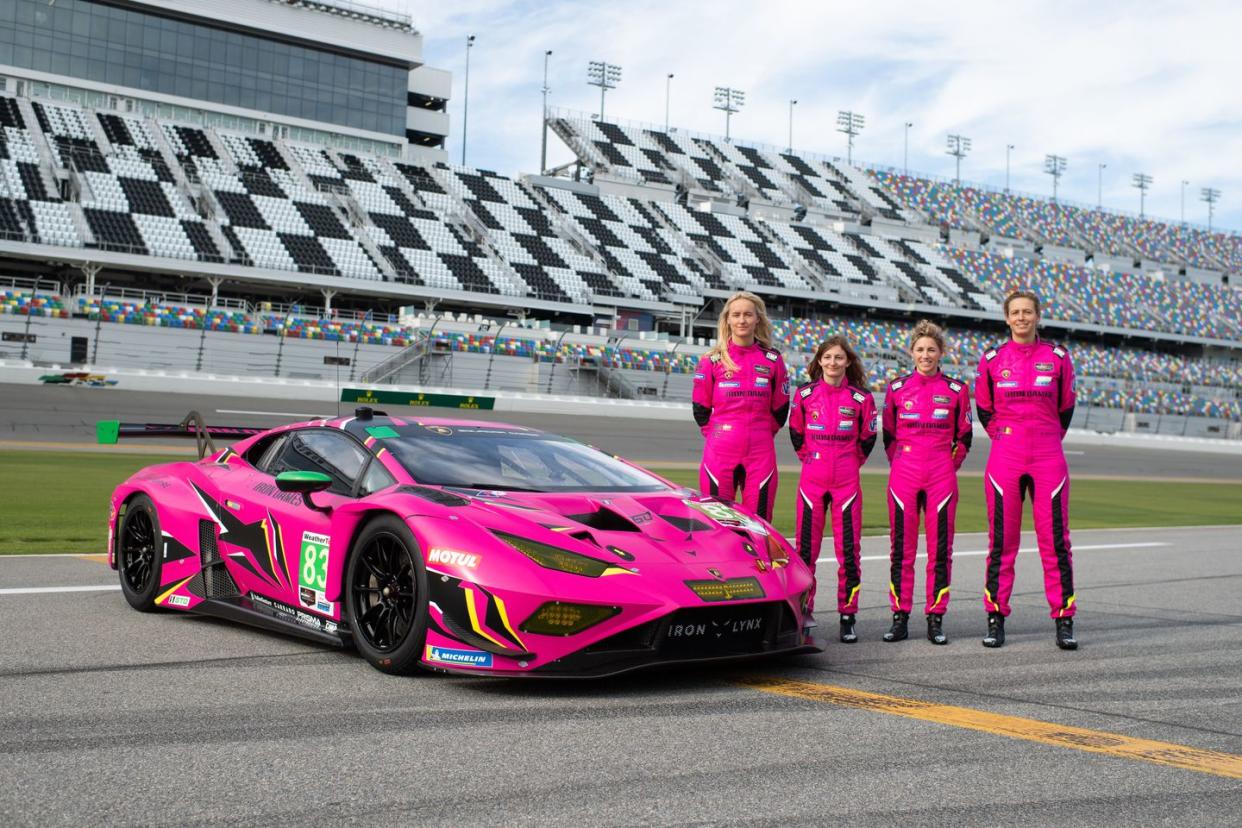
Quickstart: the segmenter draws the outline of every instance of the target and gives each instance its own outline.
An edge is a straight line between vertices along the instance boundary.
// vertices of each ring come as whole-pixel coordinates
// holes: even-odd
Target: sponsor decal
[[[894,381],[890,385],[891,390],[899,390],[904,384],[904,380],[899,379]]]
[[[721,355],[718,353],[712,353],[709,360],[713,363],[719,363],[721,360]]]
[[[448,664],[471,667],[491,668],[493,664],[493,658],[492,654],[476,650],[446,648],[433,645],[426,645],[425,652],[425,660],[433,663]]]
[[[881,416],[878,412],[873,415],[870,426],[870,430],[873,432],[877,432],[880,430],[881,422]]]
[[[166,605],[176,607],[188,607],[190,600],[188,596],[174,594],[165,601]]]
[[[1018,382],[1014,381],[1003,381],[996,384],[998,388],[1013,388],[1018,386]]]
[[[859,403],[863,403],[866,398],[862,393],[858,392],[853,392],[852,395],[853,399]]]
[[[756,377],[754,381],[755,387],[765,387],[769,386],[770,379],[766,377]]]
[[[254,492],[291,505],[298,506],[302,505],[302,499],[300,495],[290,492],[282,492],[273,484],[264,482],[260,482],[251,488]]]
[[[839,421],[838,426],[838,430],[843,431],[847,431],[852,430],[854,422],[853,419],[845,419]]]
[[[1068,353],[1062,348],[1058,346],[1053,348],[1053,352],[1056,356],[1060,358],[1064,358]]]
[[[722,431],[731,431],[732,429],[732,424],[723,424],[720,429]]]
[[[993,359],[997,356],[997,352],[995,349],[991,349],[984,353],[985,359],[989,361]]]
[[[705,379],[705,374],[701,373],[694,373],[694,381],[701,381]]]
[[[649,510],[630,517],[631,521],[640,525],[653,521],[653,515]]]
[[[1052,376],[1044,375],[1035,377],[1034,386],[1046,386],[1051,385],[1054,379]]]
[[[714,501],[698,501],[686,500],[686,505],[706,515],[722,525],[727,526],[737,526],[764,536],[769,533],[758,521],[747,516],[727,504]]]
[[[779,359],[779,354],[775,352],[771,351],[765,351],[765,357],[769,360],[774,362]]]
[[[1052,371],[1056,368],[1054,364],[1049,362],[1037,362],[1034,366],[1036,370],[1041,371]]]
[[[326,614],[332,614],[332,605],[327,602],[316,602],[316,611]]]
[[[467,569],[474,569],[480,561],[480,556],[472,554],[449,549],[432,547],[428,553],[428,562],[435,564],[446,564]]]
[[[947,419],[949,415],[948,409],[938,408],[934,409],[932,415],[934,419]]]
[[[759,364],[753,366],[754,371],[758,374],[766,376],[770,375],[772,370],[770,366]]]
[[[732,371],[726,371],[724,375],[726,379],[731,379],[733,376],[734,372]]]
[[[327,600],[325,595],[330,541],[330,537],[305,530],[301,539],[299,563],[299,599],[304,606],[314,607],[321,602],[331,605]]]
[[[451,436],[453,433],[453,429],[447,426],[433,425],[428,426],[423,426],[425,430],[440,436]]]
[[[1006,368],[1001,370],[1001,377],[1008,380],[1012,373],[1010,369]]]
[[[956,393],[961,391],[962,386],[955,382],[950,382],[949,386],[952,391]]]
[[[907,411],[911,410],[914,406],[914,400],[906,400],[903,405]]]
[[[808,430],[817,431],[821,431],[825,430],[826,426],[822,424],[814,423],[816,424],[808,424],[807,427]]]
[[[722,388],[736,388],[740,387],[740,381],[723,381],[718,384]]]
[[[252,603],[269,609],[286,616],[291,620],[303,626],[330,634],[336,634],[339,626],[333,621],[324,619],[283,603],[268,598],[252,591],[247,595]]]
[[[906,413],[904,412],[899,414],[899,418],[905,420],[916,420],[920,419],[920,412],[914,412]]]
[[[840,406],[838,409],[839,414],[844,417],[851,417],[856,416],[857,412],[855,408],[848,406]]]
[[[762,630],[763,626],[763,616],[754,616],[753,617],[726,619],[719,621],[679,624],[673,624],[669,626],[666,637],[670,639],[718,638]]]
[[[808,386],[801,388],[799,393],[802,398],[809,397],[813,391],[813,387],[808,385]]]
[[[943,395],[933,395],[933,402],[938,405],[947,405],[951,403],[951,398],[947,396]]]

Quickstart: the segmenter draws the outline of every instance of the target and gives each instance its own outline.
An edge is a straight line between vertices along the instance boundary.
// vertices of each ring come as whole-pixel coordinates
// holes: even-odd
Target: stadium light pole
[[[1142,173],[1134,173],[1132,177],[1132,186],[1140,190],[1140,218],[1143,218],[1145,214],[1145,195],[1153,180],[1150,175]]]
[[[1185,223],[1185,201],[1186,187],[1191,183],[1187,180],[1181,180],[1180,207],[1180,222],[1184,227]]]
[[[604,122],[605,102],[605,94],[608,89],[615,89],[621,78],[622,70],[620,66],[598,61],[590,61],[588,65],[588,85],[594,85],[599,87],[601,91],[601,99],[599,121]]]
[[[837,119],[837,131],[847,135],[847,163],[852,164],[852,153],[854,138],[858,135],[865,125],[865,119],[863,115],[848,111],[839,111]]]
[[[1004,192],[1008,195],[1010,188],[1010,155],[1012,150],[1015,149],[1015,145],[1011,144],[1006,144],[1006,160],[1005,185]]]
[[[908,176],[908,148],[909,130],[914,124],[911,122],[906,121],[904,124],[903,149],[903,175]]]
[[[1104,169],[1108,166],[1106,162],[1102,162],[1097,164],[1097,210],[1102,212],[1102,177]]]
[[[462,151],[461,162],[462,166],[466,165],[467,130],[468,118],[469,69],[470,63],[470,52],[474,44],[475,39],[475,35],[467,35],[466,44],[466,53],[463,102],[462,145]]]
[[[1207,203],[1208,207],[1208,230],[1211,232],[1214,209],[1214,204],[1220,199],[1221,191],[1214,188],[1201,188],[1201,200]]]
[[[552,50],[546,50],[544,54],[543,81],[542,93],[543,99],[541,134],[541,152],[540,175],[543,175],[547,167],[546,161],[547,145],[547,125],[548,113],[547,98],[549,90],[548,81],[548,71],[549,59],[552,54]]]
[[[1053,188],[1052,201],[1056,203],[1059,179],[1064,173],[1066,166],[1066,157],[1050,154],[1045,156],[1044,172],[1052,176],[1053,182]]]
[[[798,103],[797,99],[790,99],[789,104],[788,146],[788,152],[792,155],[793,125],[793,118],[794,106]]]
[[[674,77],[674,73],[668,73],[666,77],[666,85],[665,128],[665,133],[669,132],[670,122],[671,81]]]
[[[971,139],[959,134],[951,134],[947,136],[947,154],[955,157],[955,181],[960,187],[960,169],[961,161],[969,152],[971,148]]]
[[[725,141],[730,141],[730,121],[731,115],[739,111],[745,102],[745,95],[743,91],[728,87],[715,87],[713,108],[724,112],[726,119]]]

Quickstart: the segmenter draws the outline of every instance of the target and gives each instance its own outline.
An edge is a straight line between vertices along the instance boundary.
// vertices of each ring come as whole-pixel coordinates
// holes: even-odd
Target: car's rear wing
[[[180,423],[131,423],[114,420],[97,421],[96,435],[98,444],[117,444],[121,438],[158,437],[166,438],[177,437],[192,437],[196,439],[200,458],[216,451],[213,439],[233,440],[255,435],[268,429],[262,427],[240,426],[208,426],[199,412],[191,410]]]

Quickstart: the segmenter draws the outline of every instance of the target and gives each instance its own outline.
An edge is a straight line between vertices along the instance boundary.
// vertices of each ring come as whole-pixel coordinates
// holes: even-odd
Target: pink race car
[[[119,486],[111,497],[108,556],[128,602],[138,610],[173,609],[222,617],[335,645],[351,643],[377,670],[404,675],[419,669],[508,676],[602,676],[648,666],[822,651],[804,607],[813,574],[772,526],[735,506],[686,490],[619,458],[567,438],[519,426],[468,420],[389,417],[362,407],[354,417],[301,423],[258,432],[197,462],[177,462],[147,467]]]

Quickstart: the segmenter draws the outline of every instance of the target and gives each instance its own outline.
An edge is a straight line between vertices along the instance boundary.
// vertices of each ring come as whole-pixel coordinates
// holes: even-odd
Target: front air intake
[[[216,524],[210,520],[199,520],[199,542],[202,565],[202,575],[204,583],[204,597],[209,599],[238,597],[240,593],[235,583],[224,566],[224,562],[219,553],[216,532]]]

